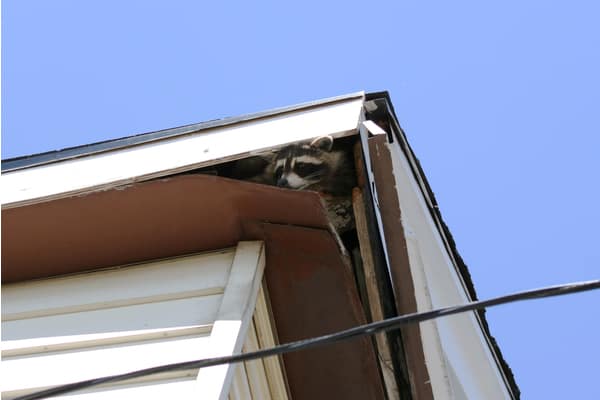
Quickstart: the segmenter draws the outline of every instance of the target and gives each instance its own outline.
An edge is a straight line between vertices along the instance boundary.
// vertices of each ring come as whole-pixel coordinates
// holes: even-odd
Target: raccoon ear
[[[321,150],[329,152],[332,148],[333,144],[333,138],[330,136],[322,136],[313,140],[310,144],[311,147],[315,147]]]

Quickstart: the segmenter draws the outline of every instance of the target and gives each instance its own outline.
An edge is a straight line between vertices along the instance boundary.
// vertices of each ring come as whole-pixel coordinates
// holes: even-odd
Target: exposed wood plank
[[[383,314],[386,318],[398,315],[393,288],[391,284],[384,243],[386,239],[381,236],[381,230],[378,222],[380,220],[375,199],[376,193],[371,169],[367,140],[368,132],[362,124],[360,131],[361,141],[355,145],[354,153],[358,185],[362,193],[366,226],[368,238],[368,243],[371,249],[371,258],[377,281],[377,287],[381,294],[381,302]],[[412,393],[403,340],[400,332],[396,330],[386,333],[391,353],[395,356],[393,360],[396,371],[397,386],[400,399],[410,398]]]
[[[260,287],[257,299],[256,308],[253,319],[256,331],[259,348],[263,349],[267,348],[271,348],[279,344],[276,332],[276,326],[270,309],[268,295],[265,281]],[[262,359],[268,380],[271,395],[274,399],[285,400],[289,398],[289,392],[281,358],[278,356],[273,356]]]
[[[258,241],[238,243],[230,275],[219,311],[216,318],[211,336],[210,346],[211,352],[210,356],[221,356],[235,354],[241,352],[255,307],[257,295],[262,279],[265,263],[264,243]],[[198,386],[202,391],[203,398],[210,399],[226,399],[229,391],[235,365],[229,364],[201,369],[198,376]]]
[[[272,399],[263,361],[264,360],[258,359],[244,362],[244,366],[249,381],[253,399],[269,400]],[[248,330],[246,341],[243,347],[243,352],[250,352],[257,351],[259,347],[254,323],[252,323]]]
[[[387,135],[379,134],[368,139],[368,149],[377,196],[377,204],[381,218],[380,222],[384,237],[388,238],[385,244],[387,251],[391,279],[394,290],[397,309],[400,314],[406,314],[418,312],[414,284],[410,265],[398,196],[395,185],[389,183],[395,182],[390,152],[387,146]],[[409,376],[413,393],[413,398],[417,400],[428,400],[434,398],[424,353],[420,325],[409,325],[400,329],[402,336],[407,359]]]
[[[376,276],[372,250],[368,231],[363,194],[359,188],[353,189],[353,207],[358,238],[363,267],[371,317],[373,321],[379,321],[385,319]],[[380,333],[375,335],[377,347],[379,363],[384,380],[388,399],[399,399],[400,394],[396,383],[390,347],[385,333]]]

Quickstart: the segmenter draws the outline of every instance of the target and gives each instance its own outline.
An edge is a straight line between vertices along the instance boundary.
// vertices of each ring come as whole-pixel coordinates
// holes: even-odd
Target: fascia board
[[[385,144],[390,152],[398,199],[400,199],[400,207],[414,286],[423,289],[415,291],[418,312],[466,303],[471,300],[449,254],[430,213],[419,183],[415,179],[408,160],[397,142]],[[503,399],[511,398],[510,389],[487,339],[475,314],[471,312],[438,320],[429,324],[422,324],[422,337],[427,365],[433,380],[444,381],[444,376],[448,376],[446,362],[451,363],[464,390],[470,398]],[[442,393],[449,388],[443,389],[444,385],[437,389]]]
[[[232,160],[282,146],[289,143],[325,135],[340,137],[356,132],[364,99],[363,95],[308,108],[226,126],[222,126],[188,134],[57,162],[8,172],[1,175],[2,195],[1,202],[4,209],[115,187],[191,170],[219,162]]]
[[[367,95],[363,91],[314,101],[312,101],[254,113],[212,120],[171,128],[113,139],[36,154],[21,156],[2,160],[2,173],[51,163],[133,146],[197,132],[219,127],[229,126],[274,116],[280,116],[284,114],[318,107],[359,98],[363,98]]]
[[[388,137],[390,141],[398,143],[402,153],[409,165],[412,177],[417,184],[424,201],[429,209],[429,214],[446,249],[448,257],[452,260],[457,275],[470,299],[476,300],[477,296],[467,268],[458,253],[451,235],[443,221],[439,211],[435,197],[427,181],[419,162],[411,148],[402,129],[399,124],[388,92],[366,94],[365,108],[374,119],[380,117],[389,118],[391,132]],[[488,344],[492,351],[513,398],[519,396],[519,390],[509,366],[503,358],[499,348],[491,336],[485,317],[482,312],[476,316]]]

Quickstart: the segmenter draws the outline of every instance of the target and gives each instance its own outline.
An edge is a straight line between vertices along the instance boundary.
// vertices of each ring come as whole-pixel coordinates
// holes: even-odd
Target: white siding
[[[2,292],[2,398],[7,399],[51,386],[166,364],[240,352],[251,319],[264,268],[264,250],[261,242],[241,242],[236,249],[192,256],[109,270],[4,286]],[[209,382],[196,382],[198,370],[181,371],[148,377],[68,395],[73,398],[163,398],[168,397],[183,398],[198,397],[198,390],[205,399],[211,391],[227,392],[234,369],[225,365],[225,372]]]

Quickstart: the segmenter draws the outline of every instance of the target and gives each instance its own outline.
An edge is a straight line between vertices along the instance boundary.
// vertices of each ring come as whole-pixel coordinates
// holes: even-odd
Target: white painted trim
[[[366,120],[362,122],[362,125],[373,135],[385,135],[386,133],[384,130],[371,120]]]
[[[205,334],[200,336],[188,336],[171,339],[160,338],[152,341],[144,341],[97,347],[90,347],[83,351],[79,349],[63,351],[56,353],[45,353],[37,354],[33,360],[26,356],[3,358],[0,368],[2,372],[2,392],[46,387],[119,374],[174,363],[190,361],[205,358],[209,348],[210,339],[209,335]],[[156,376],[152,376],[151,380],[157,380]]]
[[[425,321],[420,324],[420,331],[424,347],[424,355],[426,362],[434,398],[453,399],[451,386],[448,375],[448,367],[435,321]],[[430,310],[435,308],[432,303],[430,293],[430,289],[427,285],[422,258],[419,250],[416,236],[414,232],[407,223],[403,223],[407,246],[407,251],[418,304],[418,310]]]
[[[2,342],[2,357],[10,357],[39,354],[46,352],[54,352],[79,349],[95,346],[105,346],[121,344],[137,341],[144,341],[160,339],[166,339],[187,336],[199,336],[211,333],[213,323],[209,324],[187,327],[180,327],[168,329],[155,329],[137,330],[70,336],[60,336],[7,341]]]
[[[68,160],[8,172],[0,175],[2,208],[10,208],[97,190],[102,190],[181,172],[223,161],[235,159],[285,145],[292,142],[328,135],[338,137],[356,132],[364,98],[359,97],[311,108],[232,125],[219,127],[185,135]]]
[[[24,340],[37,338],[42,332],[46,337],[67,336],[79,337],[83,339],[91,334],[103,334],[113,332],[117,326],[119,331],[132,331],[136,330],[186,328],[213,323],[218,308],[222,300],[222,295],[155,302],[125,306],[118,306],[114,308],[69,313],[2,322],[2,341]]]
[[[239,242],[230,275],[223,298],[211,335],[209,357],[223,356],[237,354],[241,352],[255,307],[257,297],[263,274],[265,263],[264,246],[262,242]],[[223,400],[227,398],[237,364],[228,364],[200,369],[197,380],[199,393],[203,399],[218,399]]]
[[[248,378],[244,364],[240,364],[239,366],[234,369],[234,376],[229,393],[228,398],[230,400],[253,400],[249,382]]]

